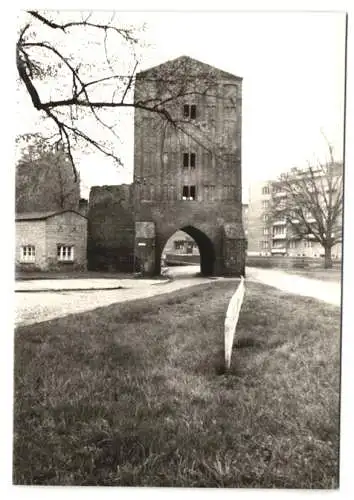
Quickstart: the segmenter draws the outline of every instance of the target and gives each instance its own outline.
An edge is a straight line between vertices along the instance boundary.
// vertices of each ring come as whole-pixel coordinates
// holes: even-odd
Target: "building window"
[[[34,262],[35,260],[35,246],[33,245],[25,245],[21,247],[21,261],[26,262]]]
[[[285,245],[285,243],[281,241],[277,241],[275,242],[274,242],[272,247],[274,248],[272,249],[281,249],[279,248],[283,249]]]
[[[276,226],[274,227],[273,228],[273,234],[274,236],[279,235],[284,235],[285,233],[285,227],[283,226]]]
[[[59,261],[73,261],[74,259],[74,248],[73,246],[59,245],[57,247],[57,256]]]
[[[280,210],[284,210],[286,207],[286,198],[281,198],[279,202],[276,207],[276,208]]]
[[[230,185],[224,185],[223,188],[223,198],[227,200],[234,199],[235,199],[236,195],[236,186]]]
[[[266,222],[269,220],[269,215],[268,214],[264,214],[263,217],[263,221]]]
[[[168,162],[169,156],[168,158],[168,153],[166,152],[164,152],[162,156],[162,160],[164,165],[166,165]]]
[[[269,233],[269,228],[264,228],[263,230],[263,234],[266,235],[270,234]]]
[[[190,168],[194,169],[196,165],[196,154],[194,153],[183,153],[183,167],[186,168]]]
[[[276,194],[282,192],[282,187],[279,185],[273,185],[273,189],[272,190],[274,194]]]
[[[184,118],[185,118],[192,119],[190,120],[196,119],[196,105],[191,105],[185,104],[183,108],[183,114]]]
[[[214,201],[215,199],[215,185],[204,185],[204,199],[208,201]]]
[[[269,247],[269,242],[267,241],[262,241],[261,244],[262,249],[268,249]]]
[[[263,200],[262,203],[262,207],[264,208],[268,208],[269,206],[269,200]]]
[[[270,192],[269,190],[269,186],[264,186],[262,189],[262,194],[269,194]]]
[[[185,245],[185,241],[183,240],[177,240],[179,241],[175,241],[174,244],[175,250],[183,250]]]
[[[193,186],[183,186],[183,190],[182,197],[183,200],[195,200],[196,196],[196,186],[192,185]]]

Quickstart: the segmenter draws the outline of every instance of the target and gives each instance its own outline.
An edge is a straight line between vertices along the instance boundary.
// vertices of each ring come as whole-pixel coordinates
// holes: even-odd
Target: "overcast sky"
[[[245,192],[249,183],[256,180],[273,177],[295,165],[304,166],[306,162],[325,158],[326,145],[321,133],[322,129],[334,146],[337,160],[342,158],[344,114],[345,42],[345,16],[341,13],[287,13],[217,12],[125,13],[119,15],[122,21],[134,24],[146,22],[147,28],[143,36],[148,45],[143,52],[143,60],[140,70],[182,55],[187,55],[232,73],[243,78],[243,104],[242,167]],[[80,166],[84,196],[88,196],[88,188],[92,185],[113,184],[132,181],[133,157],[133,124],[131,120],[123,124],[119,152],[125,166],[120,171],[101,156],[93,155],[83,157]],[[21,124],[21,131],[31,131],[33,114],[24,103],[21,108],[24,114]]]

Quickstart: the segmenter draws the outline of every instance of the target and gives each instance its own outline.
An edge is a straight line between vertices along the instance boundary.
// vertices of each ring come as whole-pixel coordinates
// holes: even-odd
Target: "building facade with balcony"
[[[307,238],[301,238],[295,233],[285,217],[279,216],[279,218],[271,217],[269,213],[271,207],[275,200],[280,210],[285,206],[287,194],[280,181],[269,180],[252,183],[249,190],[248,225],[248,246],[247,255],[262,256],[281,255],[295,257],[311,257],[315,258],[324,256],[324,249],[314,236],[310,234]],[[331,252],[333,259],[341,259],[342,247],[340,243],[333,246]],[[307,222],[311,224],[314,220],[310,212],[305,210],[305,215]]]
[[[259,182],[250,184],[249,192],[248,215],[248,231],[247,238],[248,242],[247,253],[249,255],[260,255],[267,256],[271,255],[272,242],[270,228],[269,217],[267,213],[270,203],[270,186],[268,182]]]

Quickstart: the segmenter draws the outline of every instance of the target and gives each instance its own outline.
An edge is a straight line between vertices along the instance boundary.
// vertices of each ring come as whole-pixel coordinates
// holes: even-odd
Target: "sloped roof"
[[[37,220],[44,220],[56,215],[59,215],[64,213],[71,212],[76,214],[84,218],[88,218],[86,217],[80,213],[74,210],[56,210],[56,211],[34,212],[16,213],[15,218],[16,221]]]
[[[170,68],[177,69],[178,67],[189,66],[195,68],[199,74],[203,73],[208,74],[211,72],[218,73],[220,77],[231,79],[239,81],[242,81],[242,77],[240,77],[210,65],[185,55],[179,57],[165,62],[137,73],[137,78],[141,78],[145,76],[157,76],[162,70]]]

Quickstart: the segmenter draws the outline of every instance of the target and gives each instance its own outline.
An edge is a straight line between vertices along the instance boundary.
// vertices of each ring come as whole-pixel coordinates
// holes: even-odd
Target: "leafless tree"
[[[63,143],[73,166],[75,164],[73,151],[77,148],[90,147],[109,157],[118,164],[122,164],[117,149],[117,107],[121,112],[137,108],[154,113],[161,117],[161,122],[166,123],[178,130],[182,130],[196,141],[203,142],[203,130],[197,125],[188,123],[189,119],[179,120],[173,114],[173,105],[183,96],[194,94],[206,94],[215,84],[214,74],[193,76],[188,79],[183,72],[183,62],[167,74],[159,77],[160,92],[153,97],[147,95],[133,96],[133,90],[137,76],[144,79],[144,73],[137,73],[139,58],[137,54],[139,46],[139,30],[129,26],[123,26],[114,13],[102,22],[102,13],[58,12],[42,12],[30,10],[26,14],[26,19],[19,32],[16,50],[16,57],[19,80],[26,90],[34,107],[52,126],[51,140]],[[94,130],[88,126],[94,122]],[[81,45],[75,52],[79,40]]]
[[[334,160],[332,147],[328,142],[329,154],[328,162],[319,162],[315,165],[309,165],[304,169],[293,168],[290,173],[283,174],[273,185],[273,194],[269,212],[270,218],[273,222],[280,219],[285,220],[290,234],[294,238],[316,241],[320,243],[324,249],[325,257],[325,268],[332,268],[332,261],[331,250],[334,245],[342,241],[343,180],[343,164]]]

